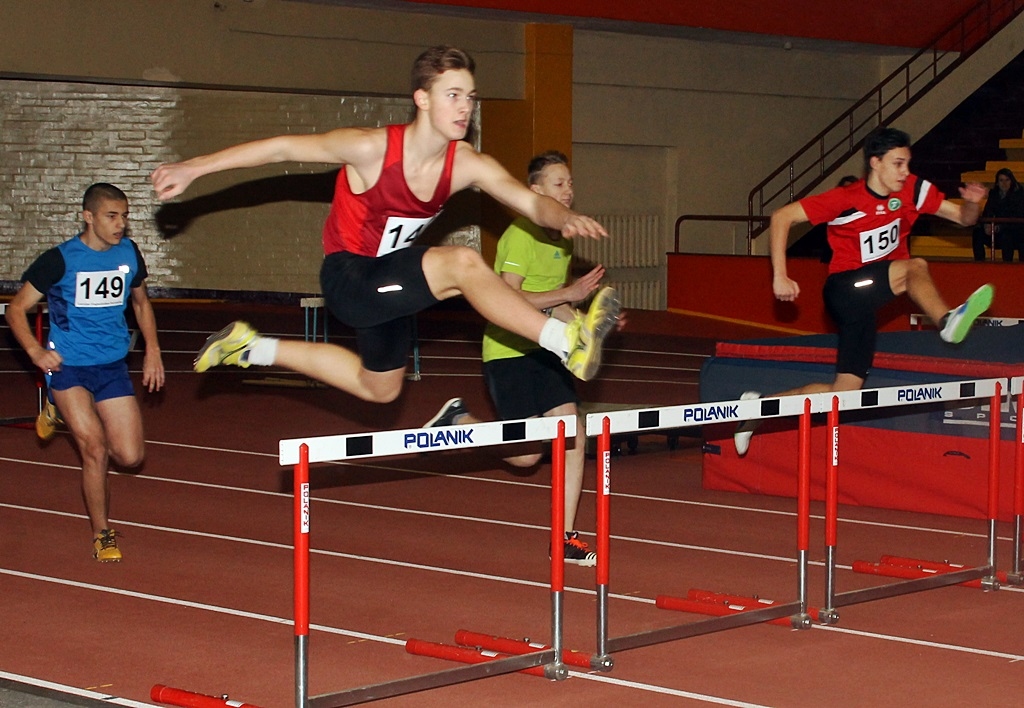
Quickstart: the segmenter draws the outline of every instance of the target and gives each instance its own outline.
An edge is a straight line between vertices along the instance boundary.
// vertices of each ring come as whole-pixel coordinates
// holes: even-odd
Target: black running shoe
[[[456,425],[456,419],[460,416],[469,414],[468,408],[464,405],[462,398],[455,397],[451,399],[444,404],[437,414],[422,426],[423,428],[444,427]]]
[[[597,556],[596,552],[590,550],[587,544],[579,539],[577,531],[565,532],[564,553],[564,559],[566,563],[587,567],[591,567],[596,565]]]

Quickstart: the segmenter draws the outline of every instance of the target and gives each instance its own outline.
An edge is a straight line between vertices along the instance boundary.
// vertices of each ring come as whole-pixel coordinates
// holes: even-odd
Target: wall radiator
[[[610,238],[598,240],[583,238],[575,239],[574,255],[577,269],[584,263],[601,264],[608,270],[604,283],[617,288],[622,296],[624,308],[631,309],[663,310],[666,306],[663,298],[666,256],[665,237],[661,232],[659,215],[634,214],[630,215],[593,215],[595,219],[605,227]]]

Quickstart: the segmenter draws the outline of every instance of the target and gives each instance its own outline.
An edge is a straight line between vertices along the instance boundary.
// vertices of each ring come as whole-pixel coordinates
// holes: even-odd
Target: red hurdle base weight
[[[513,655],[486,650],[473,649],[462,646],[455,646],[409,638],[406,643],[406,651],[411,654],[431,657],[471,664],[482,663],[499,659],[509,658]],[[543,665],[519,670],[519,672],[541,677],[546,677]]]
[[[158,702],[188,708],[222,708],[226,707],[237,708],[260,708],[253,704],[230,700],[225,696],[220,698],[165,686],[157,683],[151,690],[151,699]]]
[[[457,630],[455,637],[456,644],[465,647],[493,651],[513,655],[522,654],[550,649],[550,645],[532,642],[527,639],[520,640],[478,633],[467,630]],[[573,650],[562,650],[562,660],[565,664],[587,669],[591,668],[590,655],[584,652]]]
[[[694,613],[720,617],[763,608],[778,604],[776,601],[755,597],[738,596],[697,589],[689,589],[686,599],[661,594],[656,597],[656,606],[661,609]],[[792,621],[788,618],[778,618],[764,623],[792,627]],[[811,619],[818,621],[818,610],[814,608],[807,608],[807,612]]]
[[[877,564],[866,561],[854,561],[852,568],[854,572],[911,580],[964,570],[964,565],[891,556],[882,556]],[[965,587],[983,588],[982,579],[975,579],[958,584]],[[994,575],[996,581],[1002,584],[1008,584],[1007,572],[997,571]]]

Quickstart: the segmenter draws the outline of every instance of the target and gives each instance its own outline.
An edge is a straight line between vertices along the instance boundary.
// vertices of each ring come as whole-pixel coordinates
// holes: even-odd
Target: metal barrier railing
[[[889,123],[902,114],[970,56],[1024,9],[1024,0],[983,0],[959,17],[927,46],[916,53],[799,149],[753,188],[748,195],[748,241],[756,236],[753,218],[807,194],[860,149],[867,134],[877,126]]]

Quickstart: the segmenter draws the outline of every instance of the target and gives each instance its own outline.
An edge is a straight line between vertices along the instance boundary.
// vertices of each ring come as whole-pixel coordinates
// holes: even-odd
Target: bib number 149
[[[102,272],[81,272],[77,274],[75,303],[76,307],[104,307],[123,305],[125,292],[125,273],[115,270]]]

